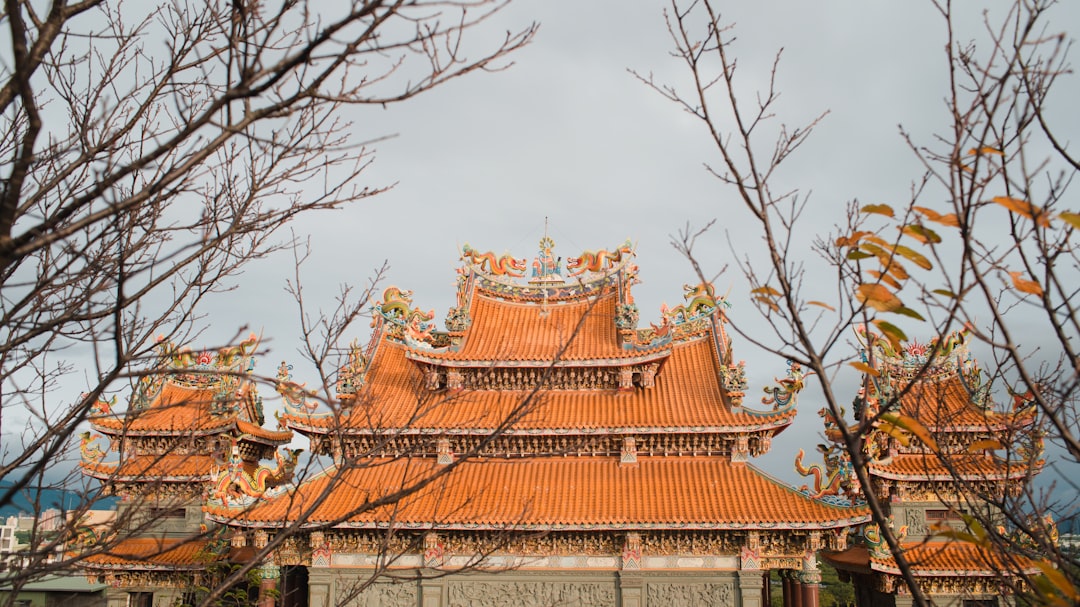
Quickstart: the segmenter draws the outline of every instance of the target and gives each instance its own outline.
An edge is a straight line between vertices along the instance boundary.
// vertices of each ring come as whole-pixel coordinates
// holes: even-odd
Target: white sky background
[[[390,192],[343,211],[309,217],[295,224],[298,234],[311,236],[315,252],[303,272],[309,306],[330,308],[342,282],[361,288],[384,259],[391,264],[386,283],[414,290],[414,305],[435,311],[440,324],[452,302],[460,245],[533,258],[547,218],[558,256],[571,257],[586,249],[612,248],[628,237],[636,242],[642,283],[634,289],[643,327],[659,320],[660,303],[681,304],[683,283],[697,282],[690,266],[669,244],[670,236],[688,224],[699,227],[716,218],[718,224],[698,245],[699,258],[708,274],[734,262],[732,248],[740,255],[760,253],[755,227],[740,228],[750,217],[732,192],[705,173],[702,162],[719,162],[701,124],[633,78],[627,68],[684,88],[689,78],[684,67],[668,55],[671,44],[662,15],[666,1],[518,1],[487,26],[495,36],[535,20],[542,24],[535,42],[512,58],[516,65],[502,73],[472,75],[398,106],[356,108],[351,112],[357,142],[395,134],[377,145],[376,163],[367,172],[369,185],[398,184]],[[812,193],[796,244],[814,261],[808,244],[841,221],[846,202],[903,204],[920,167],[897,133],[901,123],[923,142],[944,125],[944,25],[928,1],[731,2],[725,19],[736,23],[739,77],[747,95],[764,86],[776,50],[785,48],[777,77],[782,95],[778,120],[797,127],[827,109],[830,114],[780,175],[781,183]],[[271,353],[260,361],[259,371],[270,374],[283,357],[296,364],[295,379],[310,381],[295,349],[299,339],[295,306],[282,288],[292,273],[291,257],[283,255],[251,265],[235,291],[217,297],[208,313],[205,343],[220,343],[244,324],[263,334]],[[774,442],[772,454],[754,461],[769,472],[801,485],[791,462],[801,446],[813,461],[821,427],[818,383],[811,379],[801,397],[799,419]],[[748,362],[748,404],[757,404],[763,387],[785,372],[785,363],[736,338],[735,355]],[[728,291],[733,321],[761,327],[744,279],[733,266],[714,283],[721,294]],[[1076,77],[1071,77],[1056,96],[1063,134],[1079,132],[1070,108],[1077,97]],[[1080,2],[1060,5],[1052,26],[1063,29],[1080,24]],[[840,380],[842,403],[854,397],[855,371]],[[982,3],[961,3],[977,19]],[[365,343],[369,335],[365,322],[355,336]],[[827,287],[831,278],[811,271]],[[911,337],[919,337],[915,326],[905,325]]]

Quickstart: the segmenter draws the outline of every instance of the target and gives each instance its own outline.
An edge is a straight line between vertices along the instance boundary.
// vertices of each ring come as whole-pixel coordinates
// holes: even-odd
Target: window
[[[153,607],[153,592],[131,592],[129,595],[128,607]]]
[[[962,607],[998,607],[998,600],[995,598],[990,598],[988,599],[971,599],[963,600]]]
[[[963,522],[962,513],[956,510],[948,509],[929,509],[924,512],[928,523],[933,523],[950,521]]]

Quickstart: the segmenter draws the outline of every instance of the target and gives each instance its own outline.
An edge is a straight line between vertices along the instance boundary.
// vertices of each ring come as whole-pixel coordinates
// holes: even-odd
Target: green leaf
[[[1063,212],[1059,214],[1059,217],[1071,225],[1073,228],[1080,229],[1080,214],[1069,212]]]
[[[925,321],[925,318],[915,311],[906,307],[902,307],[894,311],[895,313],[915,319],[921,321]]]
[[[958,297],[952,292],[946,289],[936,289],[931,292],[942,296],[954,299]]]
[[[930,270],[933,266],[931,262],[923,255],[903,245],[896,245],[894,248],[897,253],[925,270]]]
[[[854,250],[849,251],[846,256],[848,260],[861,260],[873,257],[875,257],[874,255],[860,251],[856,249],[852,249]]]

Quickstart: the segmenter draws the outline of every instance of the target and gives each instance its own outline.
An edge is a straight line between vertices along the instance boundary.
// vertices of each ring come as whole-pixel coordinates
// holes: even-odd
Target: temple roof
[[[255,362],[249,353],[255,348],[256,340],[253,336],[238,346],[215,352],[195,353],[177,348],[171,344],[163,344],[157,366],[146,373],[139,382],[125,411],[113,412],[111,403],[99,401],[92,412],[90,421],[95,430],[107,435],[138,436],[174,436],[182,438],[232,432],[252,441],[272,445],[285,444],[291,440],[291,431],[278,431],[262,428],[262,403],[254,384],[247,376]]]
[[[223,467],[224,463],[216,463],[213,457],[208,455],[142,455],[126,454],[123,461],[113,462],[85,461],[80,463],[86,474],[95,478],[117,481],[149,481],[152,476],[154,481],[176,482],[200,482],[212,480],[214,470]]]
[[[1039,465],[1031,461],[1007,461],[993,455],[978,453],[980,454],[897,454],[884,461],[870,461],[868,467],[875,476],[896,480],[991,481],[1026,478],[1032,471],[1031,465]],[[946,458],[948,466],[941,459]]]
[[[757,412],[731,407],[722,394],[717,377],[719,372],[717,354],[711,340],[701,337],[675,344],[654,387],[623,392],[614,390],[540,390],[528,412],[513,424],[509,433],[564,429],[619,432],[630,431],[697,431],[728,432],[787,427],[797,414],[794,408]],[[488,432],[502,424],[530,393],[526,391],[466,390],[456,394],[423,392],[421,374],[407,358],[409,347],[384,338],[380,340],[367,375],[367,389],[360,404],[352,407],[342,425],[346,432],[379,432],[389,428],[403,428],[405,432]],[[285,417],[291,427],[303,431],[322,432],[339,429],[332,416],[312,416],[294,413]]]
[[[279,527],[299,518],[305,526],[327,525],[346,528],[384,527],[391,523],[398,528],[556,530],[655,529],[830,529],[867,521],[867,509],[833,506],[807,497],[747,464],[732,464],[721,457],[642,457],[637,465],[621,465],[615,457],[536,457],[525,459],[471,459],[454,466],[440,466],[431,458],[406,458],[394,460],[368,460],[351,469],[332,470],[287,493],[239,511],[209,505],[210,518],[253,527]],[[434,476],[433,482],[389,505],[353,514],[369,503]],[[329,497],[310,512],[304,510],[332,486]]]
[[[967,346],[968,336],[965,332],[954,332],[926,343],[912,341],[897,350],[885,339],[860,326],[856,332],[863,345],[868,364],[876,367],[876,375],[867,375],[871,400],[896,408],[897,412],[915,419],[932,432],[960,432],[983,433],[1018,429],[1035,423],[1034,411],[1022,396],[1015,396],[1011,411],[998,410],[990,398],[989,387],[977,363],[970,354]]]
[[[525,364],[551,365],[555,360],[567,364],[608,365],[621,359],[641,358],[669,351],[666,343],[642,350],[625,349],[621,346],[615,320],[617,294],[614,289],[607,289],[594,297],[558,302],[509,301],[478,293],[471,299],[471,326],[465,330],[460,348],[435,351],[414,350],[409,353],[412,359],[437,361],[448,365],[472,362],[477,365],[489,365],[496,360],[500,364],[518,365]]]
[[[267,429],[249,419],[244,408],[220,413],[220,399],[215,398],[218,388],[185,386],[166,379],[154,398],[145,408],[131,409],[119,415],[99,415],[92,418],[91,423],[98,431],[108,434],[122,434],[130,436],[147,435],[170,435],[185,436],[218,434],[233,430],[259,442],[283,444],[291,440],[292,432]],[[242,400],[253,386],[245,385],[239,388],[237,398]]]
[[[105,552],[80,558],[79,565],[92,570],[117,570],[121,571],[142,570],[176,571],[181,570],[202,570],[211,562],[219,559],[211,549],[214,542],[206,539],[134,537],[121,540]]]

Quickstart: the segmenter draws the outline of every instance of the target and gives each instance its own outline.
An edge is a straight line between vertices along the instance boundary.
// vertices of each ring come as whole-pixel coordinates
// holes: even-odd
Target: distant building
[[[224,530],[204,520],[202,502],[220,470],[235,469],[253,473],[265,486],[288,479],[258,467],[260,460],[273,458],[278,447],[290,441],[292,432],[264,430],[262,404],[254,382],[247,378],[253,363],[250,353],[256,345],[254,337],[236,347],[217,352],[197,353],[163,344],[158,369],[143,378],[125,412],[113,413],[111,403],[99,402],[90,423],[99,436],[86,432],[82,438],[83,471],[102,482],[107,492],[121,498],[112,526],[104,528],[91,517],[83,521],[81,548],[87,555],[79,564],[90,579],[108,585],[109,607],[170,607],[180,601],[192,604],[198,599],[198,590],[225,572],[231,546]],[[109,445],[103,451],[96,442],[104,435]]]
[[[863,442],[873,491],[885,506],[920,589],[939,607],[983,607],[1011,603],[1009,581],[1020,573],[1038,573],[1031,561],[1021,555],[983,549],[973,542],[956,540],[937,532],[948,527],[967,532],[967,516],[979,513],[982,520],[997,521],[1003,534],[1005,519],[988,505],[987,498],[1002,499],[1006,494],[1017,495],[1042,467],[1041,442],[1033,432],[1034,410],[1022,397],[1016,397],[1013,411],[1001,412],[993,407],[979,369],[968,353],[965,333],[955,333],[938,342],[923,344],[912,342],[898,352],[883,338],[861,331],[868,362],[876,371],[866,376],[865,387],[856,402],[856,419],[871,419],[883,410],[890,413]],[[856,545],[844,552],[825,552],[826,560],[843,572],[854,582],[859,605],[888,607],[912,604],[895,557],[884,542],[877,524],[862,528]],[[934,446],[903,428],[903,418],[917,420],[928,432]],[[1006,440],[1012,447],[1002,456],[994,453],[1005,448]],[[837,431],[834,421],[826,434]]]

